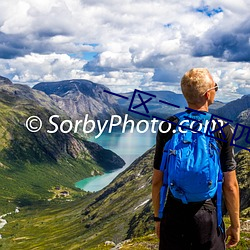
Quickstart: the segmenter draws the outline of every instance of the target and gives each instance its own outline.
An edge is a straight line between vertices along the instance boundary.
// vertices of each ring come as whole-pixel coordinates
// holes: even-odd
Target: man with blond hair
[[[154,216],[156,233],[160,241],[159,250],[186,250],[191,249],[208,250],[221,250],[235,246],[239,243],[240,233],[239,210],[239,189],[236,177],[236,164],[234,158],[234,150],[230,143],[233,136],[233,130],[229,125],[222,128],[224,133],[218,130],[218,125],[216,125],[214,137],[220,139],[214,140],[218,147],[218,160],[223,178],[223,193],[225,202],[230,218],[231,224],[225,233],[223,222],[218,224],[218,210],[216,204],[218,201],[218,188],[214,195],[210,198],[193,202],[186,201],[186,197],[176,195],[173,182],[167,190],[167,200],[163,212],[163,217],[159,215],[160,211],[161,189],[164,185],[164,173],[161,166],[166,143],[170,142],[176,132],[174,124],[179,124],[178,115],[167,118],[172,124],[171,130],[165,134],[158,130],[154,162],[154,169],[152,181],[152,195],[154,210]],[[218,86],[214,81],[208,70],[203,68],[194,68],[185,73],[181,81],[181,88],[188,105],[186,112],[187,116],[192,112],[196,112],[210,115],[207,108],[213,103]],[[203,164],[202,159],[195,159],[194,157],[193,162],[199,162],[201,169]],[[172,176],[174,171],[170,160],[169,166]],[[164,125],[168,128],[167,121],[163,126],[164,131]],[[187,143],[193,143],[192,141]]]

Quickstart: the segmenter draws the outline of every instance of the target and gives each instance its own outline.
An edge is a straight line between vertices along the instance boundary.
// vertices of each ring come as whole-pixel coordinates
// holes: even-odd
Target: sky
[[[204,67],[208,69],[219,86],[217,99],[226,102],[250,93],[250,0],[216,0],[204,1],[194,0],[188,1],[166,0],[101,0],[9,0],[0,2],[0,75],[7,77],[15,83],[25,84],[32,86],[39,82],[46,81],[56,81],[68,79],[85,79],[105,85],[113,92],[122,93],[139,89],[144,91],[155,90],[169,90],[180,94],[180,80],[184,73],[193,67]]]

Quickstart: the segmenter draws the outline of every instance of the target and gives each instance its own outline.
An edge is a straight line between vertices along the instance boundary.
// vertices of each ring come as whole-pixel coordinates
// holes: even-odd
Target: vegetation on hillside
[[[158,242],[155,235],[148,235],[154,233],[154,224],[152,217],[151,185],[152,165],[154,147],[136,160],[125,172],[120,174],[113,182],[101,191],[94,193],[83,194],[83,196],[75,199],[74,201],[66,201],[66,199],[57,199],[40,205],[36,205],[22,209],[19,214],[15,214],[7,217],[8,223],[0,232],[3,236],[2,243],[4,247],[13,247],[13,249],[66,249],[111,249],[111,246],[105,246],[105,241],[112,241],[117,245],[118,249],[156,249]],[[241,241],[239,245],[236,249],[246,249],[249,244],[250,233],[249,226],[249,218],[241,218],[242,224]],[[226,225],[228,226],[229,220],[226,216]],[[249,151],[241,153],[249,155]],[[239,159],[239,167],[242,163]]]
[[[241,150],[241,151],[237,153],[235,158],[237,163],[237,176],[239,184],[240,190],[240,198],[241,210],[243,210],[243,215],[249,217],[250,217],[250,209],[249,211],[250,205],[250,152],[246,150]]]
[[[124,162],[121,158],[109,150],[106,150],[94,143],[86,142],[83,137],[76,137],[71,134],[66,134],[59,132],[52,134],[46,132],[52,127],[48,122],[48,117],[55,114],[59,114],[64,118],[68,117],[55,106],[50,98],[41,92],[30,89],[28,86],[3,84],[0,87],[0,180],[1,186],[0,209],[0,215],[14,209],[17,206],[33,205],[50,198],[52,195],[49,191],[52,187],[60,185],[77,190],[74,186],[75,182],[91,176],[91,173],[102,173],[105,171],[123,166]],[[27,118],[34,115],[39,116],[43,123],[43,127],[39,132],[35,133],[29,132],[25,126]]]

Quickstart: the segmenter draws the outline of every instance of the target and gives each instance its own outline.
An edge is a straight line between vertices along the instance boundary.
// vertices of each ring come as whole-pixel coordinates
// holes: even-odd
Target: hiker
[[[185,127],[179,127],[178,122],[186,117],[197,117],[201,119],[202,127],[204,121],[201,117],[209,118],[212,116],[208,112],[208,107],[213,103],[218,86],[214,81],[208,70],[203,68],[195,68],[185,73],[181,81],[181,88],[188,105],[187,111],[168,118],[167,119],[171,124],[171,130],[164,134],[164,124],[162,131],[157,133],[155,154],[154,161],[154,169],[152,181],[152,196],[154,211],[155,228],[157,236],[160,240],[159,247],[160,250],[186,250],[191,249],[208,250],[220,250],[236,246],[240,238],[239,205],[239,189],[236,177],[236,163],[234,157],[234,149],[230,144],[233,134],[233,130],[229,124],[222,128],[223,133],[218,129],[218,125],[216,124],[214,135],[207,136],[203,133],[197,133],[186,128],[190,123],[185,122]],[[221,212],[221,196],[223,187],[223,196],[227,210],[229,214],[231,224],[225,232]],[[196,169],[196,174],[190,175],[184,168]],[[187,147],[192,147],[194,153],[197,149],[197,153],[190,154],[185,151]],[[161,195],[165,193],[167,197],[165,202]],[[176,129],[182,129],[183,136]],[[205,176],[209,170],[211,172],[209,177]],[[177,150],[182,150],[182,155],[178,154]],[[211,181],[202,180],[204,176]],[[178,172],[182,168],[185,172]],[[168,128],[167,122],[165,122],[165,127]],[[207,151],[208,144],[211,146]],[[217,139],[218,138],[224,139],[224,141]],[[174,148],[171,151],[171,144]],[[204,148],[202,152],[199,148]]]

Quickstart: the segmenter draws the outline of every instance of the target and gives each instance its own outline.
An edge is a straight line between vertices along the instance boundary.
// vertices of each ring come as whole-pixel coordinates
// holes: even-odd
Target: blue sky
[[[53,81],[76,78],[87,79],[107,86],[114,92],[127,92],[135,89],[148,90],[168,90],[180,93],[180,79],[187,70],[194,67],[207,67],[220,87],[218,99],[224,101],[229,101],[250,93],[250,2],[246,0],[209,1],[141,0],[134,1],[128,0],[105,0],[101,1],[91,0],[9,0],[0,2],[0,75],[10,78],[15,83],[27,84],[31,86],[42,81]]]

